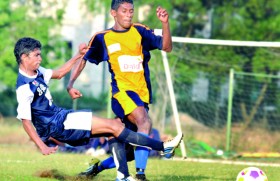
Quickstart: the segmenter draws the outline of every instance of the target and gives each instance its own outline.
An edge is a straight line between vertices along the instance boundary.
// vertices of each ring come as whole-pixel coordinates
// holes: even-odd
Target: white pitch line
[[[35,163],[35,161],[29,160],[0,160],[0,162],[13,163]]]
[[[174,161],[185,161],[192,162],[209,163],[218,163],[223,164],[240,165],[244,165],[255,166],[259,166],[276,167],[280,167],[280,164],[276,163],[268,163],[252,162],[238,161],[222,160],[203,159],[197,158],[189,158],[185,159],[179,158],[173,158]]]

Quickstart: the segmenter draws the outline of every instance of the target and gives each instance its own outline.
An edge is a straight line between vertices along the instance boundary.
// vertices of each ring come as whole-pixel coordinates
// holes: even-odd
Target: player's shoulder
[[[17,79],[16,84],[16,88],[17,88],[28,83],[27,79],[25,78],[27,77],[25,77],[20,74],[19,73]]]
[[[90,45],[93,41],[96,42],[100,42],[101,41],[102,42],[104,38],[104,35],[112,30],[108,29],[106,30],[104,30],[96,32],[92,37],[89,42],[90,42]]]
[[[99,31],[95,33],[95,36],[99,35],[103,35],[111,31],[111,29],[107,29],[105,30]]]
[[[149,30],[151,29],[146,25],[139,23],[133,23],[132,27],[133,26],[136,28],[144,29]]]
[[[99,31],[94,34],[92,38],[99,37],[97,38],[102,37],[107,33],[111,31],[110,29],[106,29],[106,30]]]
[[[17,88],[26,84],[29,84],[32,80],[32,79],[26,76],[24,72],[20,69],[19,69],[17,77],[16,85],[16,89]]]
[[[16,84],[16,89],[18,89],[20,87],[25,87],[25,86],[29,87],[29,85],[32,81],[33,79],[30,78],[23,75],[24,74],[18,73]]]

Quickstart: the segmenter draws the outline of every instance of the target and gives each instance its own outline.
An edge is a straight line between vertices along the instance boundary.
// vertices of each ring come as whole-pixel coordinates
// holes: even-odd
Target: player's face
[[[31,72],[32,71],[36,71],[39,67],[42,61],[41,52],[41,50],[39,49],[35,49],[35,50],[31,52],[27,55],[24,58],[24,64],[26,65],[24,65],[26,69],[27,69]]]
[[[129,3],[122,3],[117,10],[112,10],[111,13],[115,20],[114,30],[124,30],[130,28],[131,24],[132,24],[132,20],[134,13],[134,8],[133,4]]]

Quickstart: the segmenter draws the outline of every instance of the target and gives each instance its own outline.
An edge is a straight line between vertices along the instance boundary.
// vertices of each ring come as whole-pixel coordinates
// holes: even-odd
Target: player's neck
[[[117,24],[115,24],[112,28],[113,30],[118,32],[127,31],[131,28],[129,27],[130,28],[125,28]]]
[[[25,74],[29,76],[33,76],[37,74],[37,70],[33,70],[23,67],[25,66],[21,66],[19,67],[21,71],[25,73]]]

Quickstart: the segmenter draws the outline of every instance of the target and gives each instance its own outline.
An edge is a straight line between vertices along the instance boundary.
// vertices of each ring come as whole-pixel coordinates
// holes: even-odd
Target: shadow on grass
[[[37,176],[35,177],[45,178],[49,178],[56,179],[60,181],[86,181],[93,180],[93,178],[77,176],[68,176],[61,172],[56,169],[52,169],[50,170],[45,170],[39,171],[33,175]],[[160,181],[158,180],[166,181],[164,180],[180,181],[184,180],[189,181],[200,181],[204,180],[213,181],[231,181],[237,179],[235,178],[222,178],[203,176],[186,176],[166,175],[162,175],[158,178],[154,180]],[[101,180],[99,179],[104,180],[98,176],[94,179]]]

